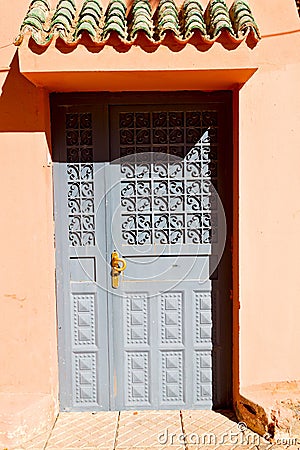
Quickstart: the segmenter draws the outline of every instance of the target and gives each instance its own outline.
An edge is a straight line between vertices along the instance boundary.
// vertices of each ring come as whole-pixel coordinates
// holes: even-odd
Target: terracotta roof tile
[[[250,8],[246,2],[242,0],[236,0],[230,9],[230,14],[231,20],[236,36],[240,37],[247,33],[248,28],[254,26],[255,29],[258,30],[258,27],[255,21],[251,12]]]
[[[167,32],[169,31],[173,32],[175,36],[180,37],[179,21],[178,12],[176,5],[174,0],[160,0],[157,11],[157,24],[156,28],[157,32],[156,35],[158,40],[162,40]]]
[[[45,0],[37,0],[32,3],[30,7],[24,20],[20,30],[28,28],[33,30],[32,31],[36,33],[43,32],[45,22],[50,12],[50,8],[49,3]]]
[[[126,39],[127,35],[126,4],[121,0],[111,0],[107,8],[105,15],[105,19],[104,23],[105,23],[102,35],[102,39],[104,40],[109,37],[109,33],[116,32],[121,39]]]
[[[132,39],[134,39],[139,31],[144,32],[149,39],[153,39],[154,30],[154,26],[152,20],[152,13],[150,4],[148,0],[135,0],[132,7],[128,21],[129,25],[129,34]]]
[[[184,19],[183,17],[184,25],[184,35],[185,39],[189,39],[192,35],[195,30],[199,30],[199,31],[203,36],[207,36],[206,25],[203,14],[203,8],[201,4],[200,4],[198,0],[185,0],[183,5],[183,9]]]
[[[234,35],[233,28],[230,18],[228,9],[226,4],[224,0],[211,0],[209,3],[205,13],[205,22],[210,25],[208,27],[209,36],[213,39],[220,34],[223,30],[227,30],[231,35]]]
[[[25,35],[30,43],[39,47],[46,47],[54,40],[60,40],[60,46],[75,47],[79,44],[101,49],[104,45],[111,45],[128,50],[132,44],[139,45],[153,50],[161,44],[167,45],[178,51],[188,43],[195,45],[200,50],[206,50],[216,41],[221,42],[225,48],[236,48],[244,39],[250,47],[254,47],[260,38],[258,27],[255,21],[248,3],[244,0],[235,0],[229,11],[224,0],[210,0],[205,11],[198,0],[185,0],[182,6],[178,9],[174,0],[160,0],[157,8],[153,12],[149,0],[135,0],[131,8],[127,8],[125,0],[111,0],[105,12],[99,0],[85,0],[80,10],[77,9],[74,0],[59,0],[55,9],[51,10],[47,0],[33,0],[21,26],[20,33],[15,42],[16,45],[21,45]]]
[[[50,30],[50,35],[56,32],[61,36],[66,39],[67,39],[72,27],[73,21],[75,17],[76,9],[73,1],[69,0],[60,0],[55,11],[51,21]]]
[[[79,14],[78,20],[76,24],[75,34],[74,36],[77,40],[84,31],[94,38],[96,38],[99,32],[100,26],[101,18],[103,14],[103,8],[98,0],[85,0],[85,1]]]

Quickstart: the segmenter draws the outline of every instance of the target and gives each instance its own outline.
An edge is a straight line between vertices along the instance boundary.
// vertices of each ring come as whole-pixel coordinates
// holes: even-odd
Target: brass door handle
[[[119,255],[117,251],[113,251],[111,257],[111,263],[112,269],[111,273],[112,279],[112,287],[116,289],[117,288],[119,287],[119,274],[125,270],[127,265],[125,260],[124,259],[119,257]],[[120,264],[122,264],[121,268]]]
[[[113,250],[111,258],[111,262],[112,268],[116,269],[119,272],[121,272],[125,270],[127,265],[125,260],[122,258],[120,258],[118,252],[114,251]],[[119,267],[120,262],[122,265],[122,267]]]

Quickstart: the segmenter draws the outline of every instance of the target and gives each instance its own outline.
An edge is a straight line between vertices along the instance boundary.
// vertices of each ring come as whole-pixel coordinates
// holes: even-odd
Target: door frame
[[[51,116],[51,126],[54,161],[55,163],[55,150],[58,145],[60,131],[56,126],[57,109],[62,106],[102,105],[101,108],[107,112],[106,117],[109,117],[108,105],[129,105],[138,104],[142,105],[169,104],[176,105],[176,103],[203,103],[224,103],[227,114],[224,119],[224,123],[227,130],[227,140],[224,140],[222,147],[225,150],[221,156],[221,163],[226,164],[225,176],[226,174],[228,188],[222,199],[226,211],[227,227],[227,234],[226,251],[223,256],[219,267],[223,267],[222,273],[224,278],[227,278],[227,300],[226,309],[228,318],[229,330],[222,332],[222,336],[226,338],[231,348],[224,353],[213,353],[213,371],[215,371],[213,378],[213,402],[215,407],[219,408],[217,385],[221,385],[226,393],[227,403],[221,407],[230,407],[234,390],[233,381],[234,381],[233,366],[235,362],[233,333],[235,328],[233,321],[235,315],[232,303],[232,299],[234,271],[234,262],[232,248],[232,241],[237,242],[238,237],[233,235],[233,221],[237,213],[234,208],[236,193],[234,189],[237,184],[237,175],[233,169],[233,165],[236,161],[234,155],[234,142],[235,136],[233,128],[233,110],[234,97],[231,91],[201,92],[195,91],[175,91],[173,92],[154,92],[98,93],[88,93],[50,94]],[[224,364],[227,366],[226,376],[220,374],[216,369]],[[219,312],[212,310],[214,325],[217,321],[216,317],[220,316]],[[104,145],[109,153],[109,137]],[[107,137],[109,135],[109,122],[102,125],[108,127]],[[56,263],[58,259],[59,249],[56,249]],[[56,291],[57,302],[60,294]],[[227,360],[223,362],[224,358],[226,352]],[[54,177],[55,184],[59,181]],[[225,180],[221,181],[225,186]],[[61,310],[58,304],[57,309]],[[225,265],[228,270],[224,270]]]

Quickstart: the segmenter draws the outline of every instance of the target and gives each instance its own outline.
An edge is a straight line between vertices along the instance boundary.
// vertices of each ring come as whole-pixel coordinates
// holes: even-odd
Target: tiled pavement
[[[50,433],[42,435],[16,449],[53,450],[63,449],[68,450],[82,449],[93,450],[127,450],[132,449],[136,450],[155,449],[165,450],[169,449],[176,450],[182,449],[187,450],[217,450],[222,448],[228,450],[244,450],[249,449],[266,450],[271,448],[270,444],[261,437],[247,429],[237,422],[233,413],[229,411],[124,411],[120,412],[102,412],[60,413],[55,425]],[[282,449],[287,447],[274,445],[271,449]]]

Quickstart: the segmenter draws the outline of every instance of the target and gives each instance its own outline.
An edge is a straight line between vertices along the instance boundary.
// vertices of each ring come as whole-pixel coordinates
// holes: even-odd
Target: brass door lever
[[[112,287],[116,289],[117,288],[119,287],[119,279],[120,273],[124,271],[126,268],[126,261],[122,258],[120,258],[118,252],[114,250],[112,253],[111,258],[111,265],[112,269],[111,273],[112,279]],[[122,264],[121,268],[120,264]]]

